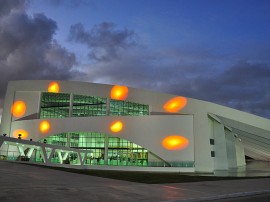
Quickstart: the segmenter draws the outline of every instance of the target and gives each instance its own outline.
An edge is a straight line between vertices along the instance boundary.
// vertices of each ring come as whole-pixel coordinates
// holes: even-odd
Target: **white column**
[[[41,154],[45,164],[49,163],[48,162],[47,155],[45,148],[45,146],[41,146]]]
[[[228,164],[227,151],[225,134],[224,130],[224,126],[216,121],[214,121],[213,129],[214,139],[215,144],[214,145],[215,150],[214,164],[214,168],[217,170],[227,170],[228,168]]]
[[[25,156],[23,147],[21,146],[17,146],[18,148],[18,150],[20,154],[20,156]]]
[[[57,152],[60,163],[61,164],[63,164],[63,160],[62,156],[61,151],[58,150]]]
[[[81,152],[76,153],[78,154],[80,165],[83,165],[82,157],[80,153]]]
[[[34,150],[33,146],[31,149],[30,147],[26,155],[29,159],[31,157]]]
[[[71,92],[70,97],[69,112],[69,117],[72,117],[73,111],[74,96],[73,92],[72,94]],[[67,132],[67,147],[70,147],[70,134],[71,133]]]
[[[82,164],[83,166],[87,158],[87,152],[80,152],[82,156],[83,153],[84,155],[82,159]]]
[[[240,138],[236,138],[235,140],[236,152],[236,158],[237,166],[242,166],[246,165],[245,157],[244,146]]]
[[[227,151],[228,165],[229,168],[236,168],[237,166],[236,155],[236,151],[235,138],[233,133],[225,128],[226,140]]]
[[[55,152],[55,149],[53,147],[49,155],[48,160],[50,163],[51,161],[51,160]]]
[[[2,145],[3,145],[4,141],[3,139],[0,139],[0,149]]]
[[[108,165],[108,149],[109,139],[108,134],[105,134],[104,144],[105,148],[104,153],[104,164],[107,165]],[[106,116],[110,116],[110,98],[107,98],[106,105]]]
[[[68,156],[69,152],[65,152],[63,158],[63,160],[66,160]]]

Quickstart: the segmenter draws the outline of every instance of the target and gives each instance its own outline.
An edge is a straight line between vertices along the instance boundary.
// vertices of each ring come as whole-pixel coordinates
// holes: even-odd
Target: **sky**
[[[0,0],[0,117],[3,109],[3,103],[8,81],[29,79],[70,80],[123,85],[179,95],[212,102],[248,112],[270,119],[270,0],[264,0],[95,0]]]

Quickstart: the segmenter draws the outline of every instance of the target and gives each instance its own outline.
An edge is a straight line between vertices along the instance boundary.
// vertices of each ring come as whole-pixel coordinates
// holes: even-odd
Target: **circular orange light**
[[[14,102],[11,108],[11,111],[12,115],[18,118],[24,115],[26,111],[26,106],[25,102],[24,102],[20,100],[19,100],[15,102]]]
[[[38,128],[40,128],[40,132],[45,133],[47,133],[50,129],[50,123],[47,121],[43,121],[40,123],[40,127]]]
[[[60,88],[58,83],[56,82],[51,82],[48,87],[48,92],[57,93],[58,93]]]
[[[174,136],[167,136],[167,137],[163,139],[162,144],[163,147],[168,150],[181,150],[185,148],[189,145],[189,140],[186,138],[182,136],[172,135]]]
[[[28,136],[28,132],[22,129],[18,129],[13,132],[13,136],[14,138],[18,138],[19,136],[20,133],[20,138],[22,139],[26,139]]]
[[[163,107],[165,111],[175,113],[177,112],[186,106],[187,102],[187,99],[184,97],[179,96],[174,98],[173,98],[165,103]]]
[[[120,121],[115,121],[117,122],[113,122],[110,127],[110,129],[111,131],[116,133],[121,131],[123,127],[123,123]]]
[[[111,89],[111,99],[121,100],[125,100],[127,98],[128,94],[128,87],[124,86],[120,86],[116,85]]]

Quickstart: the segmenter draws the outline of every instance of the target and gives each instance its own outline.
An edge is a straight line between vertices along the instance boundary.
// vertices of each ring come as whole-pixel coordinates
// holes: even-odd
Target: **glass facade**
[[[140,104],[132,102],[115,100],[111,100],[110,103],[110,115],[115,116],[136,116],[149,115],[149,107],[148,105]]]
[[[40,109],[40,118],[62,118],[67,117],[69,116],[70,94],[62,93],[42,93]]]
[[[46,143],[55,145],[64,146],[85,150],[90,150],[85,162],[86,165],[102,165],[106,164],[110,165],[137,166],[148,166],[148,151],[140,146],[127,140],[121,138],[108,136],[106,139],[106,134],[101,133],[89,132],[72,132],[70,133],[63,133],[51,136],[46,138]],[[69,156],[69,161],[73,163],[78,160],[76,154],[72,154],[74,155]],[[53,155],[52,162],[59,162],[58,154]],[[105,145],[109,145],[107,147],[107,155],[105,152]],[[45,138],[39,141],[44,142]],[[107,158],[107,163],[105,162]]]
[[[80,117],[99,116],[105,116],[106,114],[106,98],[102,98],[93,96],[75,95],[74,96],[73,101],[72,116],[76,117]]]
[[[95,96],[75,95],[73,97],[69,94],[63,93],[50,93],[44,92],[41,97],[40,118],[62,118],[71,116],[74,117],[106,116],[106,115],[115,116],[142,116],[149,115],[149,106],[147,105],[126,101],[113,100],[109,100],[109,107],[107,110],[107,99]]]
[[[108,146],[108,157],[109,159],[108,164],[111,165],[118,165],[143,166],[147,166],[148,164],[148,151],[140,146],[136,144],[126,140],[116,137],[109,137]]]
[[[46,143],[49,144],[62,146],[85,150],[89,150],[84,163],[87,165],[105,165],[138,166],[156,166],[161,167],[165,166],[182,167],[193,167],[195,162],[166,162],[161,159],[153,162],[148,161],[148,151],[140,146],[127,140],[101,133],[93,132],[68,132],[66,133],[57,134],[46,138]],[[147,105],[131,102],[104,98],[95,96],[91,96],[62,93],[51,93],[45,92],[41,94],[40,113],[40,118],[53,118],[76,117],[107,116],[142,116],[149,115],[149,106]],[[71,153],[68,158],[68,162],[71,164],[78,164],[78,153]],[[59,163],[60,161],[58,155],[53,153],[52,162]],[[37,150],[36,161],[42,161],[39,151]],[[44,142],[43,138],[40,142]]]

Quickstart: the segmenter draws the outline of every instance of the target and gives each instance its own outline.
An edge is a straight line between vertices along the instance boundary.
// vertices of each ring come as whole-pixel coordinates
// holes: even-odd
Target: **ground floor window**
[[[148,150],[136,144],[124,139],[116,137],[112,137],[109,135],[103,133],[91,132],[69,132],[67,133],[63,133],[50,136],[44,139],[41,139],[40,142],[45,142],[48,144],[70,147],[85,150],[92,150],[88,154],[85,161],[85,165],[103,165],[126,166],[148,166]],[[69,156],[69,161],[75,164],[78,159],[75,153],[73,156]],[[52,162],[59,163],[58,155],[54,155],[52,158]]]

